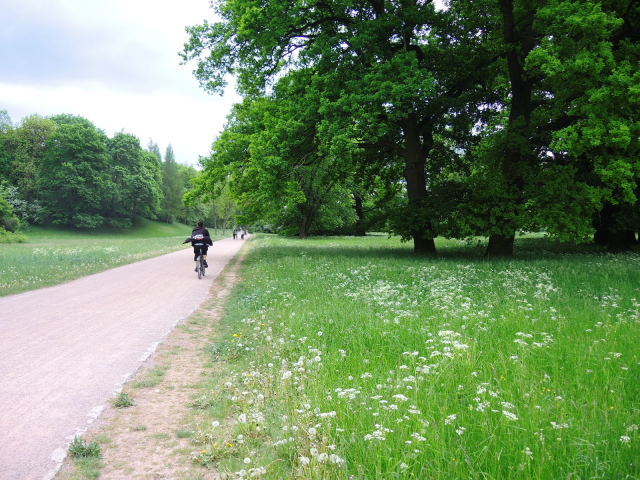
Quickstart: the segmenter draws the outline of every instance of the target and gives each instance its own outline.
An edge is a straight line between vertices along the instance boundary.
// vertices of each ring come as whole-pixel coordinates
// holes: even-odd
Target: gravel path
[[[188,316],[206,297],[212,281],[241,247],[243,241],[228,239],[214,243],[209,251],[207,277],[199,281],[193,269],[192,249],[188,249],[117,268],[57,286],[0,298],[0,480],[38,480],[52,478],[62,462],[70,441],[98,417],[105,405],[178,322]]]

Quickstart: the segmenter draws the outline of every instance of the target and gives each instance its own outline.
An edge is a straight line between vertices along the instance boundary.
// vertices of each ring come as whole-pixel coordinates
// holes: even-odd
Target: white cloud
[[[164,149],[171,142],[179,161],[194,164],[199,156],[208,154],[212,140],[221,130],[232,103],[240,99],[230,92],[223,98],[206,95],[199,87],[188,66],[180,66],[178,52],[187,38],[184,27],[215,19],[207,0],[108,0],[3,0],[3,27],[0,31],[0,109],[7,109],[14,122],[29,114],[51,115],[61,113],[82,115],[110,134],[123,130],[138,136],[145,147],[150,137]]]
[[[51,87],[19,86],[0,83],[0,90],[8,99],[3,105],[15,121],[29,114],[36,113],[45,116],[61,113],[70,113],[88,118],[98,127],[110,135],[122,130],[135,135],[140,138],[142,146],[146,147],[150,138],[159,144],[163,153],[168,143],[172,144],[177,160],[186,163],[195,164],[199,155],[206,155],[210,150],[211,142],[221,130],[230,107],[229,100],[203,94],[199,97],[194,95],[186,95],[179,92],[163,91],[146,94],[112,91],[98,84],[81,88],[75,86],[63,87]]]

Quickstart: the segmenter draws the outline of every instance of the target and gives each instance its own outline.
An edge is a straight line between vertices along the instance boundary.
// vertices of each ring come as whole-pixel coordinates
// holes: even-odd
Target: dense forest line
[[[596,242],[616,251],[635,247],[640,226],[640,3],[636,0],[449,0],[442,9],[432,1],[340,0],[270,1],[258,8],[252,0],[221,0],[214,7],[220,19],[192,27],[182,55],[185,62],[195,61],[195,74],[205,89],[221,93],[229,73],[235,76],[245,101],[235,107],[222,135],[218,138],[190,197],[209,196],[226,187],[243,210],[243,222],[267,221],[280,231],[306,236],[327,231],[363,232],[371,228],[383,228],[413,241],[415,252],[435,252],[434,237],[489,237],[487,255],[511,255],[517,231],[544,231],[565,242]]]
[[[170,223],[175,221],[190,224],[202,219],[212,224],[226,225],[233,217],[235,205],[223,196],[215,203],[200,201],[185,205],[183,195],[191,186],[192,179],[198,174],[196,168],[177,163],[171,144],[167,148],[163,158],[157,144],[151,141],[145,150],[141,147],[139,139],[133,135],[121,132],[109,137],[88,120],[78,116],[63,114],[46,118],[36,115],[27,116],[17,125],[13,125],[6,111],[0,111],[0,228],[6,232],[14,232],[26,224],[56,224],[85,229],[93,229],[105,226],[124,228],[130,227],[138,216]]]

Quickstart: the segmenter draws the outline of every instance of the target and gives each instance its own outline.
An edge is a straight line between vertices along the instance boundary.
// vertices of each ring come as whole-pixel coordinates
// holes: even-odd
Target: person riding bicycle
[[[190,237],[186,239],[183,243],[191,242],[194,249],[194,260],[196,263],[196,272],[198,267],[198,256],[202,254],[205,267],[209,267],[206,260],[208,246],[213,244],[208,230],[204,226],[203,222],[199,221],[196,228],[193,229]]]

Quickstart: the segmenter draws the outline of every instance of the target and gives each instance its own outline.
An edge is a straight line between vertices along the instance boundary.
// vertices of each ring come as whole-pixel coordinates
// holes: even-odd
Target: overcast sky
[[[84,116],[109,135],[122,130],[137,136],[145,148],[151,138],[158,143],[163,154],[167,145],[171,142],[178,162],[196,165],[198,156],[208,155],[213,139],[222,129],[232,104],[240,99],[231,89],[222,97],[205,94],[191,73],[193,65],[181,66],[178,54],[187,38],[184,27],[201,23],[205,19],[214,20],[207,0],[0,0],[0,110],[6,109],[15,124],[24,117],[35,113],[45,116],[61,113],[69,113]]]

